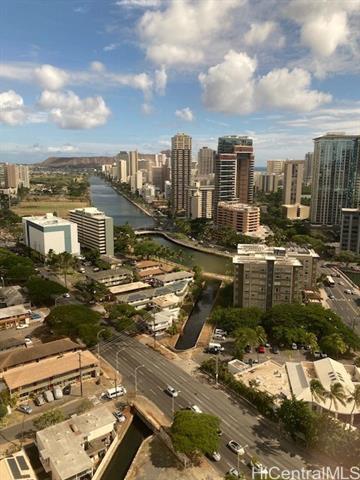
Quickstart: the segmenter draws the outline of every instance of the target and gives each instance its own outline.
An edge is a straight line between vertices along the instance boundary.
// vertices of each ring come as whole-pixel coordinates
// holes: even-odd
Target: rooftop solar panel
[[[18,464],[21,470],[29,470],[29,468],[28,464],[23,456],[19,455],[16,458]]]
[[[7,461],[13,476],[15,480],[19,480],[22,479],[22,475],[18,467],[16,460],[13,458],[8,458]]]

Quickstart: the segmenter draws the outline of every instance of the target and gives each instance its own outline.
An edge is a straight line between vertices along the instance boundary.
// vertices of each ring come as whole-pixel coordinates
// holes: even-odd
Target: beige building
[[[259,228],[260,224],[260,209],[254,206],[240,203],[239,201],[224,201],[218,203],[217,210],[217,226],[226,226],[231,227],[238,232],[243,234],[256,232]]]
[[[204,175],[213,174],[214,172],[214,161],[215,151],[210,148],[206,147],[203,147],[199,150],[198,155],[198,174],[200,175]]]
[[[285,160],[268,160],[267,163],[267,173],[270,174],[277,174],[279,175],[283,173],[284,171],[284,166]]]
[[[234,270],[234,306],[242,308],[245,307],[258,307],[265,310],[271,308],[273,305],[287,303],[301,303],[303,284],[303,264],[296,258],[288,256],[285,248],[271,247],[264,245],[238,245],[238,254],[234,256],[233,260]]]
[[[135,174],[138,170],[138,152],[136,151],[130,151],[128,155],[128,159],[127,172],[128,176],[131,176]]]
[[[171,162],[171,180],[172,186],[171,197],[172,211],[175,212],[186,211],[187,197],[186,199],[187,188],[191,183],[191,160],[192,138],[184,133],[180,133],[172,137]]]
[[[271,174],[256,172],[257,174],[255,178],[255,186],[257,190],[266,193],[270,193],[277,192],[278,188],[282,185],[283,179],[283,175],[279,174],[271,173]]]
[[[360,254],[360,208],[354,209],[347,208],[343,208],[342,211],[341,229],[341,233],[340,246],[341,250],[345,250]]]
[[[303,290],[312,290],[316,289],[316,286],[318,274],[318,265],[320,258],[318,254],[312,249],[306,247],[302,247],[295,244],[286,248],[286,255],[291,258],[295,258],[300,261],[303,266]]]
[[[127,181],[128,176],[127,175],[127,164],[126,160],[122,159],[121,159],[117,161],[117,171],[116,173],[117,181],[121,183],[126,183]]]
[[[300,204],[301,200],[302,186],[303,182],[304,170],[304,160],[286,160],[284,164],[284,175],[283,198],[283,204],[288,205]]]
[[[310,207],[306,205],[296,204],[285,205],[287,204],[283,205],[282,204],[282,208],[283,216],[284,216],[290,220],[304,220],[310,217]]]
[[[200,185],[200,182],[196,182],[194,186],[189,186],[186,190],[187,205],[186,206],[186,216],[191,219],[202,218],[206,218],[211,219],[213,210],[213,199],[214,185]]]

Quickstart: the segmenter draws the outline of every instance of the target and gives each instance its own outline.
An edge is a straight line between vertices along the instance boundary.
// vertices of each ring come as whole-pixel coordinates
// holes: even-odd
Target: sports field
[[[56,215],[63,218],[67,218],[69,209],[71,209],[84,207],[89,206],[89,202],[84,201],[70,200],[57,200],[43,199],[45,200],[33,201],[24,201],[11,208],[18,216],[41,215],[47,213],[52,213],[56,212]]]

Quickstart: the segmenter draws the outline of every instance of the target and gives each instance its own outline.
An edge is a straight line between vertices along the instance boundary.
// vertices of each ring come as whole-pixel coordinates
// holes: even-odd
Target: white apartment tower
[[[186,192],[191,182],[191,160],[192,138],[184,133],[180,133],[172,137],[171,164],[172,202],[171,200],[173,213],[185,211],[187,202]]]

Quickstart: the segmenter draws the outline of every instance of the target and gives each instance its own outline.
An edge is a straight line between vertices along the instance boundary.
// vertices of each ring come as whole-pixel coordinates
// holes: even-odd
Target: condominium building
[[[313,173],[311,203],[311,223],[321,225],[340,225],[342,212],[342,208],[359,208],[360,180],[360,135],[348,135],[341,133],[329,133],[314,139],[315,144],[314,148]]]
[[[24,187],[26,188],[30,188],[30,182],[29,167],[25,165],[18,165],[19,180],[19,184]]]
[[[125,159],[121,159],[117,161],[117,181],[121,183],[126,183],[127,181],[128,176],[127,175],[127,163]]]
[[[227,201],[225,202],[219,202],[217,206],[217,223],[218,227],[225,226],[231,227],[239,233],[243,233],[244,234],[257,232],[260,225],[260,208],[251,205],[243,204],[238,201]]]
[[[304,176],[303,181],[304,185],[311,185],[312,181],[313,158],[313,152],[309,152],[305,154],[304,171]]]
[[[247,307],[257,307],[266,310],[277,304],[301,302],[303,285],[303,265],[298,259],[287,255],[285,248],[275,247],[269,247],[265,245],[238,245],[238,254],[234,256],[233,260],[234,270],[234,306],[242,308]]]
[[[279,175],[283,173],[284,173],[284,166],[285,160],[268,160],[267,163],[267,173],[270,174],[275,174]]]
[[[186,198],[186,190],[191,182],[191,160],[192,138],[184,133],[180,133],[172,137],[171,162],[171,174],[172,192],[171,196],[172,210],[174,213],[186,210],[187,199]]]
[[[186,197],[187,197],[186,214],[187,217],[192,219],[201,218],[206,218],[211,219],[212,217],[213,199],[214,185],[200,185],[200,182],[195,182],[195,185],[191,186],[187,188]]]
[[[130,151],[128,155],[128,165],[127,172],[129,176],[131,176],[135,174],[138,170],[138,152],[136,151]]]
[[[283,204],[289,205],[300,204],[301,200],[302,186],[303,182],[304,168],[304,160],[286,160],[284,164],[284,175],[283,198]]]
[[[81,246],[87,248],[97,250],[103,255],[114,255],[114,242],[113,221],[112,217],[107,216],[101,211],[93,207],[88,207],[84,208],[78,208],[70,211],[69,214],[70,221],[77,224],[79,241]]]
[[[341,250],[350,251],[357,254],[360,254],[360,208],[355,209],[345,208],[342,209],[341,232],[340,246]]]
[[[2,189],[6,188],[6,164],[4,163],[0,163],[0,189]]]
[[[18,165],[14,164],[6,164],[5,167],[5,188],[12,188],[17,190],[17,189],[19,185],[19,170]]]
[[[78,228],[75,222],[66,220],[55,216],[50,212],[42,216],[31,216],[22,218],[24,238],[24,243],[30,248],[38,252],[45,257],[51,249],[56,254],[67,252],[76,255],[80,255],[80,246],[78,238]]]
[[[279,188],[283,181],[283,175],[272,173],[270,174],[257,172],[258,174],[255,179],[255,185],[256,189],[262,192],[266,193],[270,193],[277,192]]]
[[[295,258],[300,261],[303,267],[303,290],[315,290],[317,282],[318,274],[318,266],[320,258],[318,254],[311,248],[299,246],[295,244],[286,247],[286,255],[290,258]]]
[[[143,183],[143,172],[140,170],[138,170],[138,171],[130,176],[130,182],[131,192],[134,193],[138,192],[142,189]]]
[[[218,138],[218,152],[215,159],[215,175],[214,208],[215,220],[216,222],[217,205],[220,201],[237,200],[241,203],[246,204],[252,203],[253,199],[254,181],[254,163],[253,140],[246,136],[231,135]]]
[[[198,174],[201,175],[206,175],[214,173],[214,161],[215,151],[210,148],[205,146],[200,149],[198,153]]]

